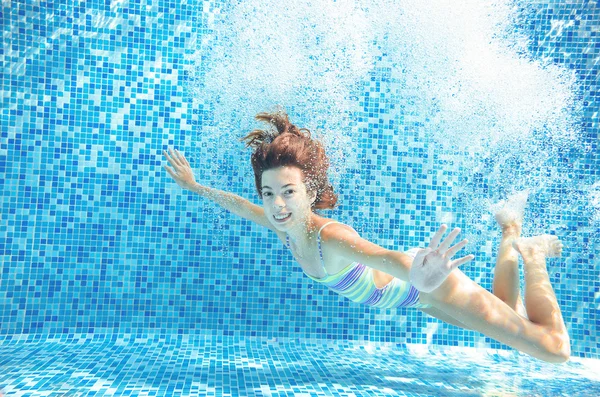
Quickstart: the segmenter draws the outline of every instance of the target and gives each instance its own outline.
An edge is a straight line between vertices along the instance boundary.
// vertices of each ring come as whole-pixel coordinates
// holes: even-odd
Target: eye
[[[263,192],[263,197],[268,197],[272,194],[270,192]]]
[[[295,191],[291,189],[287,191],[285,192],[289,194],[290,194],[294,192]]]

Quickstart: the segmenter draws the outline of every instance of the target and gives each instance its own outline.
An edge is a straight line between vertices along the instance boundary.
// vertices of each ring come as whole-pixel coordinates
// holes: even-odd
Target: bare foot
[[[548,234],[524,238],[518,238],[513,242],[513,246],[522,256],[535,255],[542,255],[545,257],[560,257],[563,246],[562,243],[557,236],[549,235]]]
[[[529,190],[524,190],[513,195],[495,204],[492,208],[495,213],[495,219],[503,230],[511,229],[520,232],[522,224],[524,211],[527,200],[529,194]]]

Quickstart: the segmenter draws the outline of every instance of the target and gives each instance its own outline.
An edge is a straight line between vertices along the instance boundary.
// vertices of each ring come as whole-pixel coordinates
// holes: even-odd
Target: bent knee
[[[568,333],[565,331],[550,331],[547,339],[546,337],[542,344],[544,349],[550,354],[549,359],[546,361],[553,363],[563,363],[568,361],[570,357],[571,353],[570,340]]]

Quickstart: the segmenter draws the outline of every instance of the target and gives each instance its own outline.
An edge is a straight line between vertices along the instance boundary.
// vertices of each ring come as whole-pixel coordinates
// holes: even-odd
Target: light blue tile
[[[214,64],[193,64],[190,57],[202,44],[204,53],[219,50],[219,43],[203,43],[229,2],[165,1],[95,1],[82,2],[4,1],[1,15],[0,80],[0,316],[0,380],[7,396],[18,389],[36,391],[30,374],[39,374],[40,389],[79,395],[139,394],[136,380],[149,381],[148,395],[164,395],[162,369],[175,376],[170,393],[235,395],[250,390],[237,372],[223,367],[204,368],[200,361],[186,366],[185,359],[210,360],[209,349],[239,349],[210,340],[205,347],[190,342],[181,356],[165,358],[143,376],[131,360],[143,360],[184,335],[235,338],[304,338],[340,343],[364,341],[507,349],[489,338],[438,322],[414,310],[383,311],[350,303],[307,279],[274,235],[183,192],[164,174],[161,150],[171,146],[186,152],[199,178],[257,202],[246,151],[209,130],[215,125],[214,98],[193,98],[189,76],[202,76]],[[450,154],[437,147],[434,139],[423,132],[427,116],[407,104],[421,99],[413,88],[404,89],[384,56],[365,79],[349,118],[361,138],[350,149],[362,158],[361,169],[347,169],[339,176],[340,208],[324,214],[351,224],[365,237],[394,250],[422,246],[444,218],[463,228],[473,242],[470,249],[477,259],[463,270],[490,291],[498,234],[491,219],[473,219],[470,205],[475,199],[498,200],[510,192],[494,172],[495,160],[481,158],[476,171],[456,162],[460,147]],[[600,10],[595,2],[537,2],[524,5],[521,29],[529,40],[527,56],[574,71],[581,108],[579,143],[549,152],[556,156],[546,169],[531,170],[538,175],[546,171],[555,176],[531,195],[526,218],[528,232],[551,232],[566,242],[563,257],[549,262],[548,269],[572,340],[573,356],[597,358],[600,346],[598,327],[600,215],[598,177],[599,96],[598,73]],[[293,384],[295,355],[322,354],[285,347],[275,353],[259,345],[255,364],[242,364],[249,384],[278,396],[293,392],[323,395],[350,393],[349,383],[336,391],[332,378],[355,375],[329,367],[318,376],[304,372],[305,384]],[[151,339],[137,344],[118,335],[151,333],[175,340]],[[230,392],[215,383],[216,369],[232,378]],[[231,150],[219,173],[212,175],[219,149]],[[121,342],[126,373],[113,356]],[[67,380],[46,371],[50,367],[68,371]],[[581,384],[571,377],[572,395],[578,394]],[[514,170],[527,165],[507,157]],[[264,361],[277,356],[283,369]],[[121,379],[105,385],[106,374]],[[238,125],[232,127],[239,138],[245,131]],[[398,388],[401,381],[377,384]],[[58,355],[55,368],[47,357]],[[97,335],[95,343],[80,335]],[[213,378],[195,382],[195,376],[209,376]],[[75,354],[84,346],[81,362]],[[405,371],[424,369],[417,364]],[[169,364],[183,372],[175,375]],[[299,124],[313,122],[300,117]]]

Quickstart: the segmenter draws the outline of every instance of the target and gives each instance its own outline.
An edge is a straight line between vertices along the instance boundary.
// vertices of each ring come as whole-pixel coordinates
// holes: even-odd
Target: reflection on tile
[[[421,345],[400,345],[377,343],[363,344],[356,342],[326,342],[313,340],[280,340],[171,336],[139,336],[125,335],[104,339],[90,335],[71,335],[63,338],[29,338],[6,340],[0,346],[0,388],[6,396],[304,396],[551,396],[564,395],[569,397],[600,395],[600,378],[594,361],[589,359],[575,359],[564,365],[551,365],[514,352],[460,348],[428,348]]]

